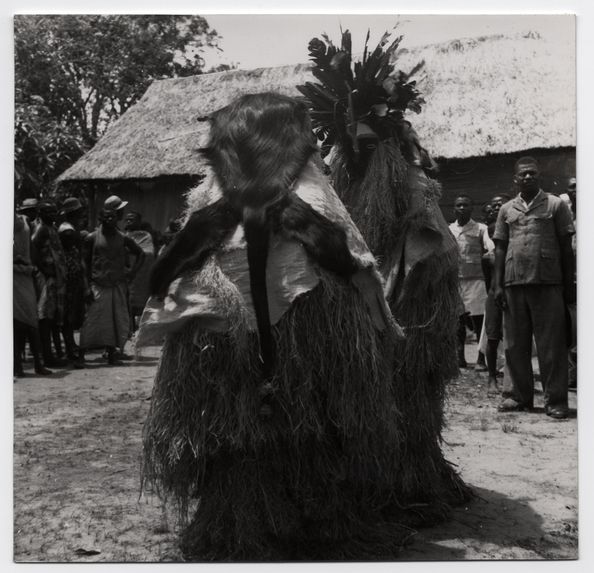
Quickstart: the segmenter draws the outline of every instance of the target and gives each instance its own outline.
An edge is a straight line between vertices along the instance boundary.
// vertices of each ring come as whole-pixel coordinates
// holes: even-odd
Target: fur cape
[[[159,257],[152,275],[152,288],[162,294],[152,296],[145,307],[136,341],[137,347],[161,344],[165,335],[180,331],[189,320],[208,331],[224,332],[232,328],[237,320],[236,309],[224,294],[228,289],[213,288],[211,276],[202,277],[203,270],[214,264],[228,282],[232,283],[246,328],[251,331],[258,329],[251,291],[246,238],[243,225],[224,202],[220,184],[213,170],[208,169],[206,176],[200,185],[188,193],[184,227],[172,245]],[[375,260],[339,198],[313,158],[305,166],[294,185],[285,210],[276,222],[267,251],[267,300],[271,325],[277,324],[297,297],[315,288],[321,280],[320,267],[343,277],[349,276],[353,287],[359,290],[374,324],[379,330],[390,329],[398,336],[403,336],[400,327],[394,322],[383,293],[383,282]]]

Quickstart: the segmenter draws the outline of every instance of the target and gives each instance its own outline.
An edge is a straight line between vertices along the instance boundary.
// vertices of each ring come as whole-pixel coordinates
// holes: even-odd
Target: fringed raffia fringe
[[[399,500],[416,513],[415,525],[430,524],[447,517],[450,505],[470,499],[470,491],[441,451],[445,387],[458,372],[455,347],[458,306],[457,249],[454,243],[452,249],[435,255],[416,265],[389,301],[395,319],[405,330],[407,337],[395,345],[393,377],[395,399],[404,420],[397,487]],[[379,146],[371,158],[369,168],[361,182],[350,181],[345,154],[337,153],[333,163],[333,177],[336,189],[375,256],[381,261],[397,248],[405,234],[421,229],[430,219],[429,213],[437,211],[441,188],[437,181],[422,176],[409,178],[409,168],[397,147],[388,142]],[[395,503],[395,511],[404,509]],[[416,188],[409,188],[411,180]]]
[[[182,541],[183,552],[191,559],[220,560],[324,559],[394,557],[411,534],[406,518],[386,518],[394,504],[402,508],[406,500],[398,500],[398,485],[405,421],[395,406],[391,377],[392,335],[375,330],[360,294],[351,286],[324,274],[318,287],[297,299],[274,329],[277,350],[272,419],[264,420],[258,416],[260,402],[256,335],[238,331],[225,334],[196,333],[192,326],[166,340],[155,383],[150,411],[144,430],[144,485],[152,484],[161,495],[176,500],[185,529]],[[198,500],[198,507],[189,523],[186,519],[193,500]]]
[[[363,233],[368,247],[377,258],[381,259],[395,248],[398,231],[409,205],[409,196],[407,186],[408,165],[394,141],[390,140],[386,142],[380,142],[371,157],[365,175],[360,179],[351,179],[352,167],[346,154],[339,150],[335,155],[331,167],[333,183],[340,197],[347,207],[354,222]]]
[[[450,504],[456,504],[469,499],[470,491],[452,466],[444,459],[441,447],[445,390],[448,382],[458,374],[455,341],[458,288],[456,251],[434,256],[414,268],[406,280],[401,298],[396,302],[396,296],[390,301],[393,314],[406,331],[406,338],[396,344],[397,367],[394,376],[398,406],[411,422],[407,427],[405,442],[406,448],[401,458],[402,468],[401,494],[403,498],[426,504],[427,517],[431,522],[433,512],[441,513]]]
[[[459,305],[458,282],[458,246],[445,235],[442,239],[447,248],[415,265],[398,291],[393,292],[389,302],[393,315],[406,331],[406,338],[397,342],[395,349],[396,365],[394,377],[398,407],[413,423],[407,425],[406,448],[401,459],[402,469],[401,496],[418,503],[419,524],[432,522],[447,517],[448,507],[469,500],[471,492],[454,468],[444,457],[441,451],[445,392],[448,382],[458,374],[456,347],[456,333]],[[429,178],[416,179],[421,186],[417,191],[424,206],[402,220],[400,234],[423,227],[430,213],[438,210],[437,202],[442,189],[437,181]]]

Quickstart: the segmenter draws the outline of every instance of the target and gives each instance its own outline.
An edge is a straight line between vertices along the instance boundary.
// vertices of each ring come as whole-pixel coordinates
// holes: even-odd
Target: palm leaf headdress
[[[351,33],[347,30],[342,33],[340,50],[335,46],[326,34],[321,35],[323,39],[313,38],[309,43],[309,55],[314,64],[312,73],[320,83],[308,82],[298,87],[310,109],[315,134],[321,142],[322,155],[326,155],[335,144],[339,145],[357,161],[359,156],[358,138],[368,132],[383,140],[403,132],[405,110],[410,110],[419,113],[425,102],[411,77],[419,72],[424,66],[423,60],[408,73],[395,69],[395,55],[403,37],[398,35],[390,44],[390,32],[385,32],[374,51],[368,52],[369,30],[367,34],[362,60],[353,63]]]

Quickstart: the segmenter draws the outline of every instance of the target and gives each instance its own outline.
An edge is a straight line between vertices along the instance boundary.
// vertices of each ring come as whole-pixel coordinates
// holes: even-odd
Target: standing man
[[[483,271],[488,294],[485,306],[484,325],[485,349],[486,361],[488,369],[488,392],[497,391],[497,360],[499,344],[503,336],[502,324],[503,320],[502,309],[495,303],[494,292],[494,261],[495,253],[491,250],[483,259]],[[489,215],[487,221],[488,236],[493,239],[497,217],[502,205],[511,199],[506,193],[493,197],[489,204]]]
[[[504,340],[507,369],[502,402],[498,411],[515,411],[528,410],[533,407],[534,382],[531,360],[532,336],[535,340],[543,388],[546,414],[554,418],[566,418],[568,414],[568,351],[566,342],[565,305],[575,301],[572,241],[574,227],[570,210],[562,199],[545,193],[539,188],[539,165],[533,157],[523,157],[515,165],[514,184],[520,194],[501,207],[495,228],[495,300],[504,309]]]
[[[38,200],[35,198],[26,198],[20,205],[17,210],[19,214],[24,216],[32,236],[34,232],[38,222],[37,220],[38,216]]]
[[[569,388],[577,388],[577,341],[576,337],[577,333],[576,325],[573,325],[573,334],[568,356],[569,364],[569,379],[568,384]],[[559,195],[568,205],[571,209],[574,225],[576,228],[577,206],[576,197],[577,181],[574,176],[569,179],[566,193]],[[577,262],[577,246],[576,233],[572,237],[572,247],[574,258],[574,267]],[[577,311],[575,303],[572,305],[568,305],[570,311],[569,314],[574,320],[577,318]],[[574,274],[574,284],[577,278]]]
[[[33,233],[32,242],[34,249],[34,263],[39,271],[36,276],[38,292],[38,316],[43,358],[45,366],[54,367],[63,366],[68,362],[55,356],[52,350],[52,332],[60,329],[63,321],[64,307],[66,266],[62,247],[55,224],[58,216],[57,206],[50,199],[39,202],[39,222]],[[57,351],[61,349],[59,337],[55,340]]]
[[[464,313],[460,316],[458,334],[458,361],[460,367],[467,367],[464,352],[464,347],[466,335],[466,317],[469,315],[478,340],[481,332],[487,296],[482,267],[482,261],[483,255],[494,250],[494,245],[488,234],[487,225],[472,220],[473,201],[466,195],[459,195],[454,202],[454,208],[456,219],[449,227],[458,244],[460,257],[459,268],[459,278],[461,295],[464,306]],[[479,351],[476,364],[477,370],[486,370],[485,355]]]
[[[78,349],[74,337],[74,332],[80,329],[83,323],[85,314],[85,302],[90,296],[82,252],[82,238],[80,233],[83,224],[84,208],[79,199],[74,197],[69,197],[63,203],[61,213],[65,220],[60,226],[58,230],[64,253],[66,265],[66,277],[64,321],[62,331],[68,360],[77,368],[83,367],[78,355]]]
[[[110,196],[105,202],[100,214],[100,226],[85,238],[86,265],[93,298],[81,330],[81,357],[84,357],[84,351],[93,348],[105,348],[108,364],[119,364],[116,354],[117,348],[122,351],[130,333],[130,317],[128,301],[128,282],[133,279],[144,260],[144,252],[133,240],[123,234],[118,227],[118,222],[122,219],[124,206],[128,203],[115,196]],[[134,263],[128,270],[126,263],[128,252],[135,257]]]
[[[31,234],[28,220],[26,216],[21,214],[15,214],[14,221],[13,264],[13,300],[14,364],[14,377],[24,377],[22,359],[27,339],[29,340],[30,348],[34,361],[34,368],[36,373],[45,376],[53,374],[44,365],[41,359],[38,327],[37,300],[33,276],[34,270],[31,257]]]

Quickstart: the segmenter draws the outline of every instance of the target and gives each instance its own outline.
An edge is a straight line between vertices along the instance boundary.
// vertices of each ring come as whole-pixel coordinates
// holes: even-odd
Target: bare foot
[[[494,395],[499,394],[499,388],[498,381],[496,376],[489,375],[488,379],[487,394],[490,395]]]

